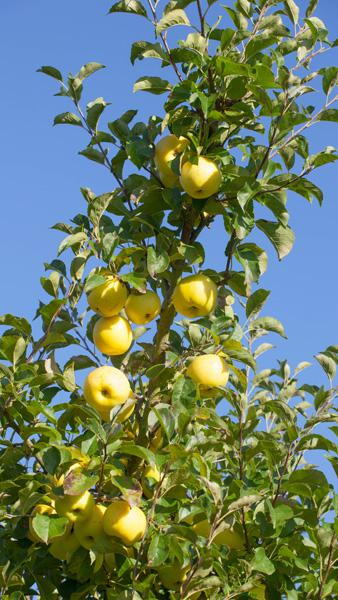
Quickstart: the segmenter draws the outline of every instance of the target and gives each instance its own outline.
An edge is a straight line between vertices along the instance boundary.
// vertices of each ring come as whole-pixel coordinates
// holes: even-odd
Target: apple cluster
[[[58,515],[69,520],[64,532],[60,536],[54,537],[48,551],[56,558],[60,560],[69,560],[74,552],[81,546],[88,550],[95,549],[95,545],[104,537],[111,540],[111,548],[109,552],[99,553],[101,562],[105,559],[111,562],[114,551],[123,545],[122,551],[131,554],[128,548],[132,546],[142,538],[146,530],[147,523],[145,514],[139,507],[130,505],[127,501],[120,499],[113,500],[108,507],[101,504],[96,504],[93,497],[88,490],[78,495],[70,495],[56,496],[47,504],[38,504],[34,509],[29,520],[29,531],[28,536],[33,542],[40,543],[45,542],[34,529],[33,520],[36,514],[45,515]],[[79,468],[79,463],[72,467]]]
[[[172,188],[176,187],[180,184],[184,191],[193,198],[198,199],[205,199],[217,193],[222,183],[222,177],[221,172],[215,161],[205,156],[200,155],[192,160],[189,160],[186,152],[188,144],[188,140],[181,136],[178,139],[175,135],[171,134],[161,139],[156,145],[154,160],[161,181],[164,186],[168,188]],[[180,175],[176,174],[172,164],[179,157],[179,169]]]
[[[96,322],[93,331],[93,339],[96,346],[102,353],[111,356],[117,356],[129,351],[133,338],[132,330],[129,321],[139,325],[147,324],[159,314],[161,307],[160,299],[155,292],[148,290],[144,293],[133,292],[129,294],[126,285],[114,274],[106,271],[104,274],[106,279],[104,283],[94,288],[88,295],[88,304],[100,317]],[[127,318],[118,314],[124,309]]]
[[[88,296],[89,305],[100,317],[94,326],[93,339],[96,346],[107,355],[123,355],[130,347],[132,340],[132,331],[128,320],[118,314],[123,308],[130,321],[139,325],[148,323],[160,314],[161,304],[160,299],[154,291],[147,291],[143,294],[133,292],[129,295],[125,284],[113,274],[106,273],[106,282],[93,289]],[[121,423],[130,417],[134,410],[135,401],[128,379],[120,369],[107,365],[96,368],[89,373],[84,383],[83,391],[85,400],[96,409],[104,421],[110,421],[110,413],[113,408],[122,406],[115,419]],[[213,312],[217,302],[217,287],[209,277],[202,273],[183,278],[176,286],[172,299],[176,312],[188,318],[203,317]],[[226,363],[220,354],[203,354],[193,358],[187,369],[187,373],[198,385],[209,388],[227,385],[229,373]]]
[[[66,529],[59,537],[54,538],[49,548],[50,554],[61,560],[68,560],[80,545],[91,551],[101,536],[109,536],[112,540],[111,556],[117,541],[128,548],[142,539],[147,527],[147,520],[143,511],[137,506],[132,506],[124,499],[114,498],[108,506],[97,504],[89,490],[77,495],[64,494],[60,496],[56,495],[47,504],[40,504],[35,507],[29,520],[29,538],[35,542],[42,542],[33,525],[35,514],[48,515],[56,514],[69,519]],[[154,292],[148,291],[143,294],[128,293],[127,287],[115,274],[105,272],[106,281],[91,291],[88,297],[89,306],[100,316],[94,327],[93,339],[97,347],[106,355],[117,355],[125,353],[131,345],[132,333],[129,320],[139,325],[147,323],[159,314],[161,307],[160,299]],[[135,399],[126,375],[120,369],[106,365],[93,370],[87,375],[83,388],[84,397],[87,403],[94,407],[104,421],[110,421],[112,408],[121,407],[115,418],[120,424],[131,416],[135,406]],[[203,272],[180,279],[173,293],[172,302],[177,313],[189,318],[197,318],[211,314],[215,309],[217,301],[217,286]],[[225,386],[229,375],[227,365],[220,354],[202,354],[192,358],[185,373],[202,388]],[[155,487],[161,480],[161,475],[155,466],[145,466],[141,482],[145,497],[151,498]],[[221,544],[227,544],[233,548],[242,549],[243,539],[233,530],[225,529],[214,542]],[[208,538],[211,525],[200,515],[199,521],[193,525],[197,534]],[[80,471],[87,459],[74,447],[72,456],[77,462],[66,472]],[[160,428],[151,441],[151,448],[154,452],[163,444]],[[165,584],[172,575],[163,571],[159,574]],[[65,476],[54,480],[55,486],[63,486]],[[184,569],[174,577],[185,578]],[[124,309],[128,319],[118,313]]]

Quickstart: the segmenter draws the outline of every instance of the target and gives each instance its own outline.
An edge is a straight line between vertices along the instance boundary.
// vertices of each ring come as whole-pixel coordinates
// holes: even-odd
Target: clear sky
[[[160,105],[162,98],[143,93],[132,94],[132,83],[142,75],[158,74],[158,62],[149,60],[138,62],[133,68],[129,61],[131,42],[138,40],[153,40],[151,26],[141,17],[117,14],[105,16],[113,0],[59,0],[53,3],[42,0],[11,0],[1,3],[0,37],[1,41],[0,66],[2,75],[0,168],[2,173],[1,232],[0,238],[1,278],[0,313],[10,312],[30,318],[34,315],[39,298],[46,298],[38,282],[43,270],[43,263],[53,259],[62,234],[48,228],[57,221],[67,221],[84,207],[79,186],[90,187],[97,193],[109,191],[113,183],[103,168],[76,154],[88,144],[85,134],[76,128],[51,125],[55,114],[72,109],[65,99],[53,97],[57,83],[35,71],[42,65],[54,65],[64,72],[75,72],[86,62],[99,61],[108,67],[91,77],[86,85],[86,101],[101,96],[111,103],[109,116],[111,121],[129,108],[137,108],[141,118],[153,113],[161,113]],[[338,296],[337,247],[338,202],[337,197],[337,165],[333,164],[325,167],[310,178],[324,190],[325,200],[322,209],[296,195],[290,198],[291,225],[296,233],[296,244],[290,255],[279,264],[275,257],[273,249],[263,237],[256,238],[269,252],[269,268],[260,285],[272,291],[265,313],[279,318],[284,323],[288,340],[272,339],[279,346],[270,356],[270,360],[288,358],[292,367],[302,360],[312,360],[314,354],[337,342],[337,300]],[[328,145],[338,145],[338,128],[330,123],[321,123],[310,130],[311,151],[316,152]],[[219,248],[223,235],[220,228],[217,235],[205,235],[208,266],[223,269],[225,260]],[[331,30],[331,39],[337,38],[338,2],[331,0],[320,0],[317,15],[323,19]],[[320,385],[326,378],[315,364],[305,375],[306,381]],[[337,64],[338,48],[317,59],[316,66]],[[219,2],[213,14],[224,14]],[[304,10],[309,2],[299,0],[300,5]]]

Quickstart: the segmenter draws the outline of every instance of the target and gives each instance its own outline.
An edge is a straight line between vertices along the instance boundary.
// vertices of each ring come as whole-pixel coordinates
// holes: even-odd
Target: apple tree
[[[54,259],[46,264],[34,326],[24,317],[1,315],[0,374],[1,475],[0,584],[2,600],[44,599],[167,600],[185,599],[332,600],[338,595],[337,530],[333,516],[337,502],[333,487],[321,469],[307,462],[307,450],[318,449],[337,467],[332,434],[337,431],[335,375],[338,347],[333,345],[315,355],[327,377],[327,385],[298,382],[299,373],[311,365],[303,361],[293,371],[285,360],[262,370],[262,355],[272,348],[271,339],[286,335],[281,321],[265,312],[264,305],[270,292],[259,285],[271,249],[282,260],[292,249],[295,236],[289,224],[288,191],[322,204],[323,192],[308,178],[314,170],[338,160],[332,145],[312,155],[307,135],[309,127],[338,120],[336,84],[338,69],[329,63],[316,71],[313,61],[336,45],[316,12],[318,0],[244,0],[216,4],[217,20],[213,0],[171,0],[161,7],[153,0],[121,0],[110,6],[110,13],[124,12],[147,21],[150,41],[136,40],[131,47],[131,62],[154,58],[161,69],[157,75],[138,78],[134,90],[159,95],[158,114],[141,123],[133,109],[117,116],[101,96],[84,105],[81,99],[88,78],[104,66],[93,61],[67,77],[51,65],[38,69],[53,79],[69,111],[58,114],[53,123],[75,126],[83,131],[82,157],[110,171],[112,186],[102,195],[83,187],[83,212],[52,227],[62,236]],[[225,252],[222,271],[204,267],[205,251],[199,236],[216,225],[225,232],[217,240],[220,255]],[[176,43],[172,27],[181,26],[185,37]],[[259,230],[266,242],[259,248],[254,234]]]

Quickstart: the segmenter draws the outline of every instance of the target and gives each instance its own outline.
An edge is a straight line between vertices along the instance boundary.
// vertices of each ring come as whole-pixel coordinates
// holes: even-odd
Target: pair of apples
[[[123,308],[129,320],[138,325],[143,325],[148,323],[155,318],[159,314],[161,307],[161,303],[157,294],[153,291],[149,290],[142,294],[133,292],[129,295],[126,285],[112,273],[105,272],[106,282],[94,288],[88,295],[88,305],[101,317],[95,324],[93,331],[93,339],[96,346],[103,353],[111,356],[115,356],[123,354],[130,348],[133,337],[132,330],[129,321],[118,314]]]
[[[177,175],[172,168],[172,163],[179,155],[183,153],[188,144],[188,140],[182,136],[178,138],[172,134],[163,138],[156,144],[154,160],[157,169],[162,183],[165,187],[172,188],[176,187],[180,184],[185,192],[194,199],[204,199],[209,197],[218,192],[222,181],[222,175],[216,163],[212,160],[204,156],[198,156],[196,161],[192,162],[188,160],[181,160],[180,171],[180,176]]]
[[[83,389],[84,397],[89,404],[98,411],[102,419],[106,421],[110,421],[110,412],[114,407],[125,404],[132,395],[132,392],[127,378],[121,370],[111,366],[106,365],[97,368],[91,371],[86,378]],[[186,373],[196,383],[203,388],[209,388],[225,386],[229,377],[229,370],[223,358],[217,354],[204,354],[194,357],[188,367]],[[129,401],[124,409],[123,405],[117,415],[117,421],[121,423],[127,419],[132,414],[135,404]]]
[[[79,495],[66,495],[55,498],[54,505],[39,504],[35,508],[29,523],[29,536],[32,541],[41,542],[32,525],[32,519],[36,513],[50,515],[56,514],[68,518],[69,524],[62,535],[54,539],[49,549],[50,553],[56,558],[67,561],[80,545],[89,550],[94,548],[96,540],[105,534],[114,537],[126,546],[132,546],[142,538],[146,530],[147,522],[144,512],[137,506],[130,506],[128,502],[121,499],[113,500],[108,507],[101,504],[96,504],[91,493],[87,491]]]

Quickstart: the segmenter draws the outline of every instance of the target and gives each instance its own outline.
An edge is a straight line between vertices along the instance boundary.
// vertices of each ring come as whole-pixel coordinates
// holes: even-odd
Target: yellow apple
[[[89,518],[94,506],[94,500],[91,494],[87,490],[81,494],[77,495],[69,495],[57,496],[55,499],[55,511],[61,516],[65,516],[72,522],[82,522]]]
[[[157,317],[160,311],[161,307],[160,299],[156,293],[150,290],[149,289],[146,293],[142,294],[131,293],[128,298],[125,305],[125,311],[129,319],[134,323],[138,325],[143,325],[148,323]]]
[[[154,159],[155,165],[159,173],[160,178],[164,186],[170,188],[176,187],[179,183],[179,176],[171,169],[171,163],[185,148],[188,142],[186,138],[182,137],[178,138],[175,135],[171,134],[161,139],[155,146],[155,154]]]
[[[114,367],[106,365],[93,370],[88,375],[84,383],[83,390],[85,400],[101,414],[109,417],[110,410],[115,406],[125,403],[131,392],[130,386],[127,378],[122,371]]]
[[[131,507],[125,500],[115,500],[110,504],[105,513],[103,519],[103,526],[104,530],[107,535],[114,536],[122,540],[123,544],[127,546],[131,546],[140,540],[143,536],[146,530],[147,524],[146,517],[142,510],[136,506]]]
[[[156,467],[152,467],[148,465],[144,468],[143,473],[141,478],[141,482],[144,494],[147,498],[151,498],[153,494],[154,490],[155,484],[159,482],[161,478],[160,473]]]
[[[34,530],[32,524],[33,517],[37,514],[45,515],[43,514],[49,515],[56,514],[56,512],[53,506],[45,504],[37,504],[33,510],[29,519],[29,530],[28,537],[31,541],[44,543],[44,540],[41,539]]]
[[[69,560],[74,552],[80,547],[79,542],[76,537],[73,530],[69,530],[71,531],[66,532],[62,537],[55,541],[49,546],[49,551],[51,555],[60,560]]]
[[[178,589],[180,584],[186,579],[186,575],[189,569],[189,566],[181,567],[178,562],[173,565],[165,565],[157,569],[158,574],[161,581],[164,586],[168,589]]]
[[[129,349],[133,339],[132,332],[129,322],[124,318],[118,315],[106,318],[102,317],[95,323],[93,331],[93,341],[97,348],[103,353],[112,356],[120,355],[125,353]]]
[[[75,522],[74,528],[74,532],[81,546],[89,550],[93,547],[98,536],[103,535],[103,517],[106,510],[105,506],[99,504],[93,506],[92,510],[88,518],[84,521],[79,521]]]
[[[223,358],[216,354],[204,354],[196,357],[192,360],[187,369],[187,375],[198,384],[208,387],[212,387],[225,386],[229,377],[229,371]]]
[[[244,542],[242,536],[229,526],[214,537],[213,543],[217,545],[225,545],[234,550],[244,550]],[[211,526],[207,519],[199,522],[192,526],[196,534],[202,537],[208,538],[210,532]]]
[[[193,198],[204,199],[209,197],[218,192],[222,181],[222,175],[217,165],[214,161],[199,155],[197,164],[187,161],[183,163],[181,170],[180,183],[185,192]]]
[[[188,276],[181,280],[176,286],[172,300],[176,311],[184,316],[191,318],[195,318],[208,315],[215,309],[217,298],[217,288],[214,282],[206,275],[199,273],[199,274]]]
[[[104,317],[110,317],[118,314],[123,308],[128,296],[128,290],[124,283],[118,279],[115,275],[112,274],[107,277],[106,282],[94,288],[88,295],[88,303],[91,309],[101,316]]]

